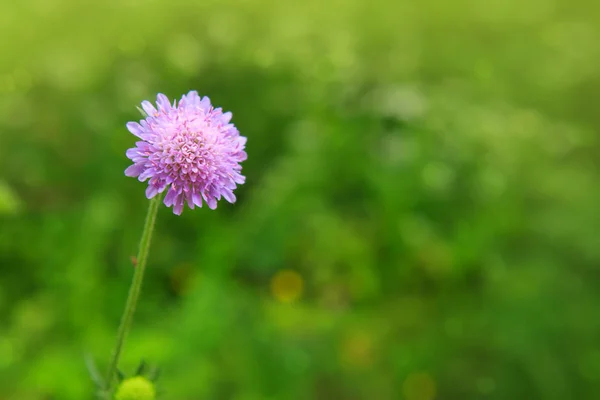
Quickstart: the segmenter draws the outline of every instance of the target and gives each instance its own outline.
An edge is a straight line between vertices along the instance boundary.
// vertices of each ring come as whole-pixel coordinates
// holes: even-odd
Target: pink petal
[[[228,124],[232,117],[232,113],[231,112],[227,112],[223,114],[220,119],[223,124]]]
[[[203,197],[207,204],[209,208],[213,210],[217,208],[217,200],[213,197],[212,196],[203,194]]]
[[[157,113],[157,111],[155,107],[148,101],[144,101],[140,104],[142,104],[142,107],[144,110],[148,115],[149,116],[155,116]]]
[[[222,189],[222,193],[224,198],[230,203],[234,204],[236,200],[236,196],[232,193],[232,191],[228,189]]]
[[[168,97],[161,93],[157,95],[157,104],[159,108],[160,111],[168,111],[171,107]]]
[[[202,207],[202,197],[198,192],[194,191],[192,194],[192,199],[194,204],[199,207]]]
[[[178,194],[178,191],[172,187],[171,187],[166,196],[165,197],[164,201],[163,201],[166,206],[169,207],[173,205]]]
[[[147,188],[145,193],[147,198],[150,199],[154,197],[158,192],[158,188],[154,185],[150,184]]]
[[[173,213],[177,215],[181,215],[182,212],[184,207],[183,199],[181,199],[181,201],[173,205]]]
[[[135,122],[128,122],[126,125],[127,129],[133,134],[138,137],[142,138],[142,136],[145,132],[141,125]]]
[[[144,170],[145,169],[144,164],[135,164],[128,167],[125,171],[125,175],[129,177],[136,177],[140,175]]]

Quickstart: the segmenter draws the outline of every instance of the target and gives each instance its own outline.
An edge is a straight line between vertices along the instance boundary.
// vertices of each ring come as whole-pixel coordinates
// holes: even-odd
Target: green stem
[[[124,312],[122,316],[117,335],[117,341],[113,351],[107,374],[106,381],[108,400],[112,397],[114,379],[116,374],[119,360],[127,334],[131,326],[133,317],[140,293],[144,275],[152,234],[154,227],[158,208],[161,201],[161,195],[156,195],[150,202],[140,243],[137,261]]]

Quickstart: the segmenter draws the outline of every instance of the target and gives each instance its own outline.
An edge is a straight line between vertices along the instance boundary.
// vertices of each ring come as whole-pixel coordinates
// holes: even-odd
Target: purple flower
[[[196,206],[201,207],[204,200],[211,209],[215,209],[221,196],[231,203],[235,202],[236,198],[233,192],[237,185],[245,183],[245,177],[240,173],[242,168],[239,163],[247,159],[245,148],[246,138],[241,136],[233,124],[229,123],[233,114],[229,112],[223,113],[221,108],[214,109],[208,97],[200,98],[196,91],[190,91],[187,95],[183,95],[177,106],[175,100],[172,106],[165,95],[157,94],[157,110],[149,101],[143,101],[141,105],[147,117],[139,123],[129,122],[126,126],[131,133],[140,138],[135,147],[128,150],[125,155],[135,163],[125,170],[125,176],[136,177],[141,181],[149,180],[146,195],[149,199],[168,189],[164,202],[167,207],[173,206],[173,212],[180,216],[186,201],[191,210]]]

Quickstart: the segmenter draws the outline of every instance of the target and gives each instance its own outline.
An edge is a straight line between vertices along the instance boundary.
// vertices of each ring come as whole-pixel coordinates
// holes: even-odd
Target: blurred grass
[[[247,184],[238,190],[238,204],[186,212],[179,218],[161,209],[137,321],[126,347],[123,368],[132,372],[141,357],[161,365],[164,399],[408,399],[591,399],[600,397],[600,320],[597,315],[600,252],[598,183],[600,63],[600,6],[587,0],[484,0],[406,2],[347,0],[291,2],[260,0],[203,2],[28,0],[0,5],[0,289],[0,400],[89,399],[93,389],[84,366],[85,351],[106,364],[131,276],[129,257],[135,253],[145,211],[144,185],[122,176],[128,162],[123,152],[135,142],[123,124],[139,117],[135,105],[162,92],[174,98],[194,88],[234,114],[233,121],[248,139]]]

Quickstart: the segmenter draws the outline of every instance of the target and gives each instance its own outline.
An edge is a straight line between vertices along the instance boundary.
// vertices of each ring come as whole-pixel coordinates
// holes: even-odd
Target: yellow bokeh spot
[[[424,372],[420,372],[416,373],[413,373],[408,376],[404,382],[403,387],[403,391],[404,395],[407,400],[432,400],[435,398],[436,390],[435,382],[431,376]]]
[[[355,331],[346,337],[346,339],[342,342],[341,355],[341,362],[348,366],[355,368],[369,368],[373,363],[373,348],[374,346],[372,338],[367,332],[361,331]]]
[[[295,301],[301,297],[304,286],[304,281],[300,274],[292,270],[281,270],[274,275],[271,281],[271,291],[276,300],[285,303],[289,303]]]

